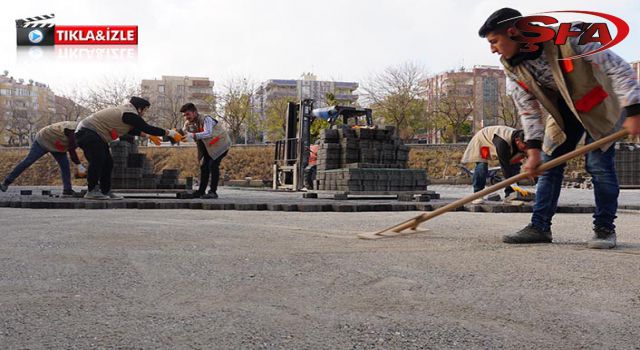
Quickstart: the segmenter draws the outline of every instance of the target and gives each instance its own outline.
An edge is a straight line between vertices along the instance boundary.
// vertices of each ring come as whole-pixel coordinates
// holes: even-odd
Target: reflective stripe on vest
[[[596,86],[590,91],[581,98],[574,102],[575,107],[578,112],[585,113],[590,111],[597,105],[601,103],[604,99],[608,97],[608,93],[600,86]]]
[[[490,157],[490,148],[486,146],[482,146],[480,149],[481,157],[484,159],[489,159]]]
[[[530,91],[528,86],[522,81],[517,81],[517,84],[521,87],[527,92],[529,92]]]
[[[55,147],[58,151],[63,152],[65,151],[67,147],[65,145],[64,146],[60,140],[56,140],[55,143]]]
[[[563,69],[564,72],[566,73],[570,73],[574,70],[573,61],[569,59],[570,60],[560,60],[560,64]]]

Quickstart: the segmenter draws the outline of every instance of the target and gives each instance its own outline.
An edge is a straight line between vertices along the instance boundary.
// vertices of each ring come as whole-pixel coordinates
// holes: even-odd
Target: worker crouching
[[[485,189],[488,170],[488,164],[489,160],[497,158],[499,162],[502,172],[505,178],[509,178],[520,173],[521,162],[525,154],[526,149],[526,145],[524,141],[524,132],[507,126],[489,126],[478,131],[471,140],[468,145],[462,158],[461,163],[475,163],[475,167],[473,175],[473,187],[474,193]],[[505,202],[509,202],[509,195],[515,191],[510,185],[505,188]],[[483,198],[479,198],[472,203],[479,204],[483,202]]]

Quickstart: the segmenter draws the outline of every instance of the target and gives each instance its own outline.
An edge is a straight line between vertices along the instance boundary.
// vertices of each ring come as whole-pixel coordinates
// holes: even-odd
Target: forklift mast
[[[299,103],[289,102],[287,108],[285,130],[285,139],[276,142],[273,179],[273,189],[285,189],[297,191],[304,187],[304,172],[309,163],[311,140],[311,125],[315,119],[326,120],[332,126],[342,117],[343,124],[348,125],[350,119],[355,119],[357,124],[357,117],[365,117],[366,126],[372,127],[371,109],[346,106],[335,106],[313,109],[314,100],[310,99],[304,99]]]

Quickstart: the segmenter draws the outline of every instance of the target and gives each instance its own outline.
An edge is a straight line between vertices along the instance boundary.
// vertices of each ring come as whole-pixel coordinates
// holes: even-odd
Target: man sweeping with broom
[[[541,43],[536,51],[526,53],[518,39],[522,33],[513,25],[522,15],[518,10],[503,8],[493,13],[479,30],[480,37],[486,38],[490,44],[491,52],[499,54],[507,76],[507,86],[517,108],[525,134],[528,160],[522,169],[532,177],[540,175],[531,223],[521,230],[503,237],[504,243],[552,243],[551,222],[557,206],[565,165],[561,165],[538,174],[536,170],[540,164],[559,157],[573,150],[586,132],[586,144],[616,132],[622,124],[631,136],[640,134],[640,87],[629,64],[610,50],[569,60],[561,59],[591,52],[599,47],[598,43],[578,44],[578,38],[572,37],[563,45],[556,45],[552,42]],[[614,163],[614,148],[610,143],[586,154],[586,169],[593,179],[596,208],[593,218],[593,237],[587,244],[589,248],[603,249],[616,247],[615,222],[619,189]],[[550,113],[545,123],[540,104]]]

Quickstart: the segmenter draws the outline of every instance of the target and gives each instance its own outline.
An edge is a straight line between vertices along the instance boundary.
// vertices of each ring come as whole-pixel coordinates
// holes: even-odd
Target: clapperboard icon
[[[51,23],[33,23],[40,21],[56,18],[54,14],[47,14],[49,15],[44,15],[27,18],[16,19],[17,43],[18,46],[50,46],[54,45],[55,25]]]

